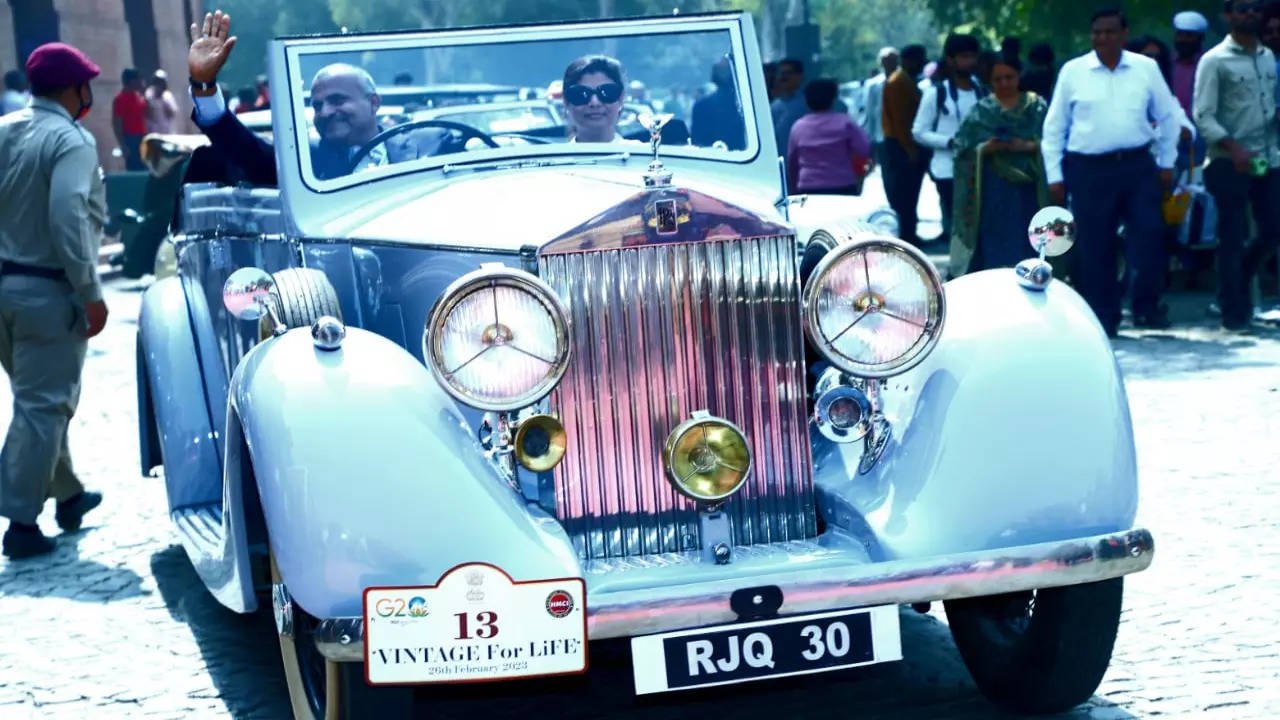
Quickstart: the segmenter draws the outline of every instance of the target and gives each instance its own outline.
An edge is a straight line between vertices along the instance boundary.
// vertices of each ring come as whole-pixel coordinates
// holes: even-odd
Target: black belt
[[[31,265],[10,261],[0,261],[0,276],[11,275],[17,275],[37,277],[54,280],[67,281],[67,276],[65,270]]]
[[[1132,148],[1119,150],[1106,153],[1095,154],[1077,153],[1072,152],[1068,153],[1068,157],[1091,161],[1122,161],[1140,158],[1143,156],[1151,157],[1150,146],[1139,146]]]

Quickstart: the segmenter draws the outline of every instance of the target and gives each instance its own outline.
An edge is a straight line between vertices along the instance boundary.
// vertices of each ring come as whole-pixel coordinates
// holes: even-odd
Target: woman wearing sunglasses
[[[616,131],[619,115],[622,109],[624,90],[624,73],[621,63],[616,59],[602,55],[589,55],[573,60],[565,70],[563,81],[563,96],[570,125],[570,132],[574,142],[613,142],[621,140]]]

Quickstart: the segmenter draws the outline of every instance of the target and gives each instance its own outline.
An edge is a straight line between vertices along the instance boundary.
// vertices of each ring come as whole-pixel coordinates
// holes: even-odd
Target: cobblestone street
[[[1106,719],[1138,717],[1280,718],[1280,631],[1273,593],[1280,593],[1280,331],[1245,336],[1222,334],[1204,314],[1207,295],[1175,297],[1176,330],[1152,333],[1125,331],[1114,344],[1127,384],[1137,438],[1142,493],[1138,522],[1152,530],[1158,547],[1151,569],[1126,580],[1125,610],[1112,666],[1094,699],[1064,717]],[[0,718],[286,718],[289,712],[271,612],[239,617],[221,607],[202,587],[168,523],[162,479],[138,476],[134,344],[140,289],[126,280],[109,283],[110,325],[90,346],[82,402],[71,432],[73,455],[87,487],[105,491],[105,502],[77,533],[61,535],[54,556],[21,562],[0,561]],[[489,686],[470,701],[450,694],[440,699],[440,717],[479,718],[541,713],[543,717],[794,718],[839,715],[864,718],[1002,718],[976,692],[948,634],[939,603],[928,616],[902,611],[903,663],[642,700],[633,700],[625,644],[593,650],[590,685],[549,683],[541,690],[507,697],[499,686]],[[6,426],[11,412],[6,382],[0,392],[0,417]],[[51,508],[41,519],[45,533],[57,533]]]

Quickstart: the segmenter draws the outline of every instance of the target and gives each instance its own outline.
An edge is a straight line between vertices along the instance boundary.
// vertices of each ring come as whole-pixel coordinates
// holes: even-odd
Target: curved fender
[[[910,372],[888,381],[883,393],[885,412],[893,427],[893,438],[879,463],[866,475],[856,473],[863,443],[836,445],[819,438],[814,445],[816,484],[828,519],[859,533],[878,559],[909,558],[1037,543],[1129,529],[1137,506],[1136,461],[1128,402],[1110,343],[1085,301],[1065,283],[1053,282],[1045,292],[1025,291],[1009,269],[970,274],[946,284],[948,316],[943,336],[931,356]]]
[[[231,396],[250,455],[272,549],[282,577],[295,601],[317,617],[353,616],[362,613],[362,592],[367,586],[434,584],[443,572],[462,562],[484,561],[499,566],[517,580],[581,575],[577,557],[561,526],[543,512],[529,508],[488,463],[457,407],[420,362],[387,338],[350,327],[342,347],[334,352],[317,349],[306,329],[297,329],[256,346],[240,365],[232,381]]]
[[[138,325],[140,380],[145,376],[148,386],[138,386],[140,408],[149,399],[156,416],[161,454],[164,462],[166,490],[171,511],[190,506],[216,502],[220,499],[222,471],[215,441],[185,295],[179,278],[171,277],[154,283],[143,295]],[[140,417],[139,422],[147,422],[147,418]]]

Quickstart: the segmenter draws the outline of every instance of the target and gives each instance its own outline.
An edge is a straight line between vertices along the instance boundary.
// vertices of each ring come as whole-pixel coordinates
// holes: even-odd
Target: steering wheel
[[[352,173],[374,148],[395,136],[416,129],[428,127],[438,127],[457,132],[462,134],[461,142],[465,144],[466,140],[473,137],[477,138],[490,147],[495,148],[501,147],[492,136],[472,126],[462,123],[451,121],[426,119],[407,122],[388,129],[381,132],[361,146],[352,157],[347,173]]]

